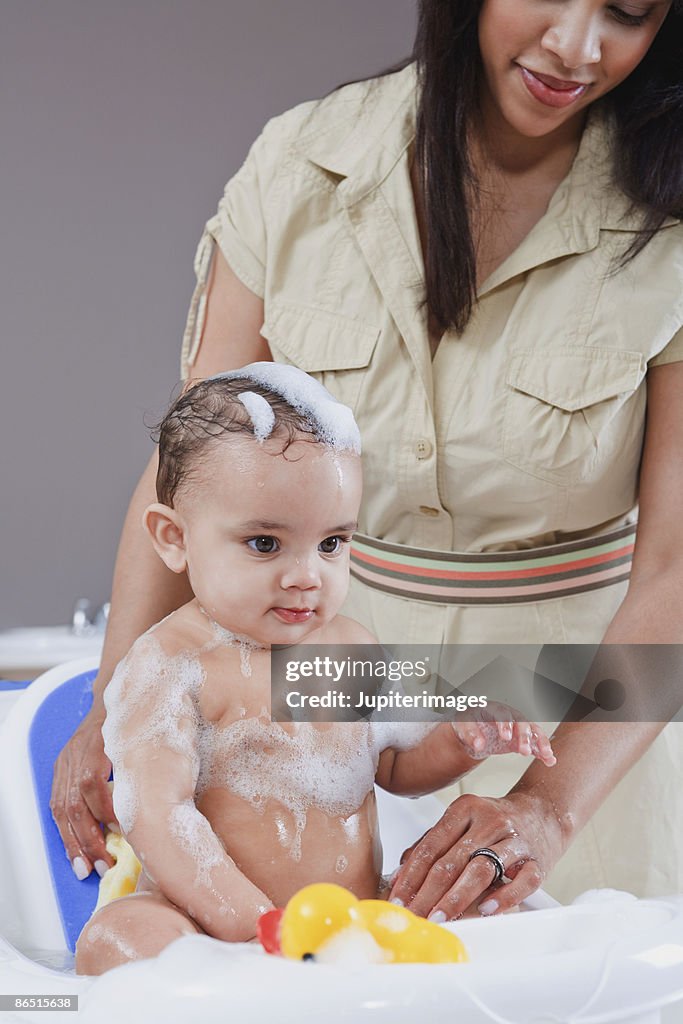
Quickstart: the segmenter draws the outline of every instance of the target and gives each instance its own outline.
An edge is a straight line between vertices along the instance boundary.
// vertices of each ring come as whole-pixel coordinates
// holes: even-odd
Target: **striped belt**
[[[636,530],[635,523],[593,538],[510,552],[474,553],[446,552],[392,544],[356,532],[351,547],[351,574],[372,588],[394,595],[430,602],[466,605],[532,602],[594,590],[627,580],[630,573]]]

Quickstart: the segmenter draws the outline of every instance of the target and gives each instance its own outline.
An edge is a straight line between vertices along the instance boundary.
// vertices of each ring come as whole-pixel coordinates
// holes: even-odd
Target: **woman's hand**
[[[488,756],[509,753],[516,753],[535,757],[548,767],[552,767],[556,762],[548,737],[539,725],[526,721],[521,714],[509,705],[498,702],[489,702],[486,707],[477,711],[474,719],[452,721],[453,730],[468,754],[475,759],[482,759]]]
[[[100,877],[113,862],[106,850],[100,822],[117,828],[109,782],[111,764],[105,754],[101,730],[105,711],[94,708],[84,719],[56,760],[50,807],[76,877],[81,880],[89,875],[94,867]]]
[[[485,798],[473,795],[462,795],[448,807],[440,821],[406,852],[391,891],[390,900],[399,902],[417,914],[441,922],[461,917],[473,904],[485,916],[512,909],[538,888],[564,851],[566,842],[555,812],[533,792],[514,792],[503,798]],[[480,855],[470,859],[474,852],[483,848],[493,850],[501,859],[510,882],[492,888],[497,866],[488,856]]]

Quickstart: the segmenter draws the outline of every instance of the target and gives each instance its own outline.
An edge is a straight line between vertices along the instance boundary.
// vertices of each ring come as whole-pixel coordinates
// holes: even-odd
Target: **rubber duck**
[[[285,908],[267,912],[258,921],[257,935],[266,952],[297,960],[313,960],[326,963],[464,963],[469,959],[461,940],[447,929],[419,917],[407,909],[381,900],[359,900],[348,890],[334,884],[318,883],[303,888],[290,899]]]

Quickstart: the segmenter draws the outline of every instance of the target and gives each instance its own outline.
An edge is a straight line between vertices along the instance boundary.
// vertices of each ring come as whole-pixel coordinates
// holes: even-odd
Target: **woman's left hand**
[[[405,854],[390,895],[391,900],[400,902],[416,914],[441,922],[458,918],[473,905],[486,916],[512,909],[538,888],[564,851],[565,842],[557,816],[537,795],[527,792],[513,792],[502,798],[487,798],[469,794],[457,798],[446,810],[442,818]],[[484,855],[469,858],[478,849],[492,849],[500,858],[510,881],[492,888],[496,875],[496,865],[492,859]]]

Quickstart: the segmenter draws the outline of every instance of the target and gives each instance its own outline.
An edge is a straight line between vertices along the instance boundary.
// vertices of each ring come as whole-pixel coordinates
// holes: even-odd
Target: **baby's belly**
[[[346,816],[332,816],[313,806],[297,813],[271,798],[256,810],[251,803],[221,788],[206,790],[197,802],[198,808],[207,818],[230,856],[249,879],[265,892],[276,906],[283,906],[298,889],[314,882],[336,883],[349,889],[360,898],[374,898],[377,893],[382,857],[378,830],[374,791],[369,793],[357,811]]]

